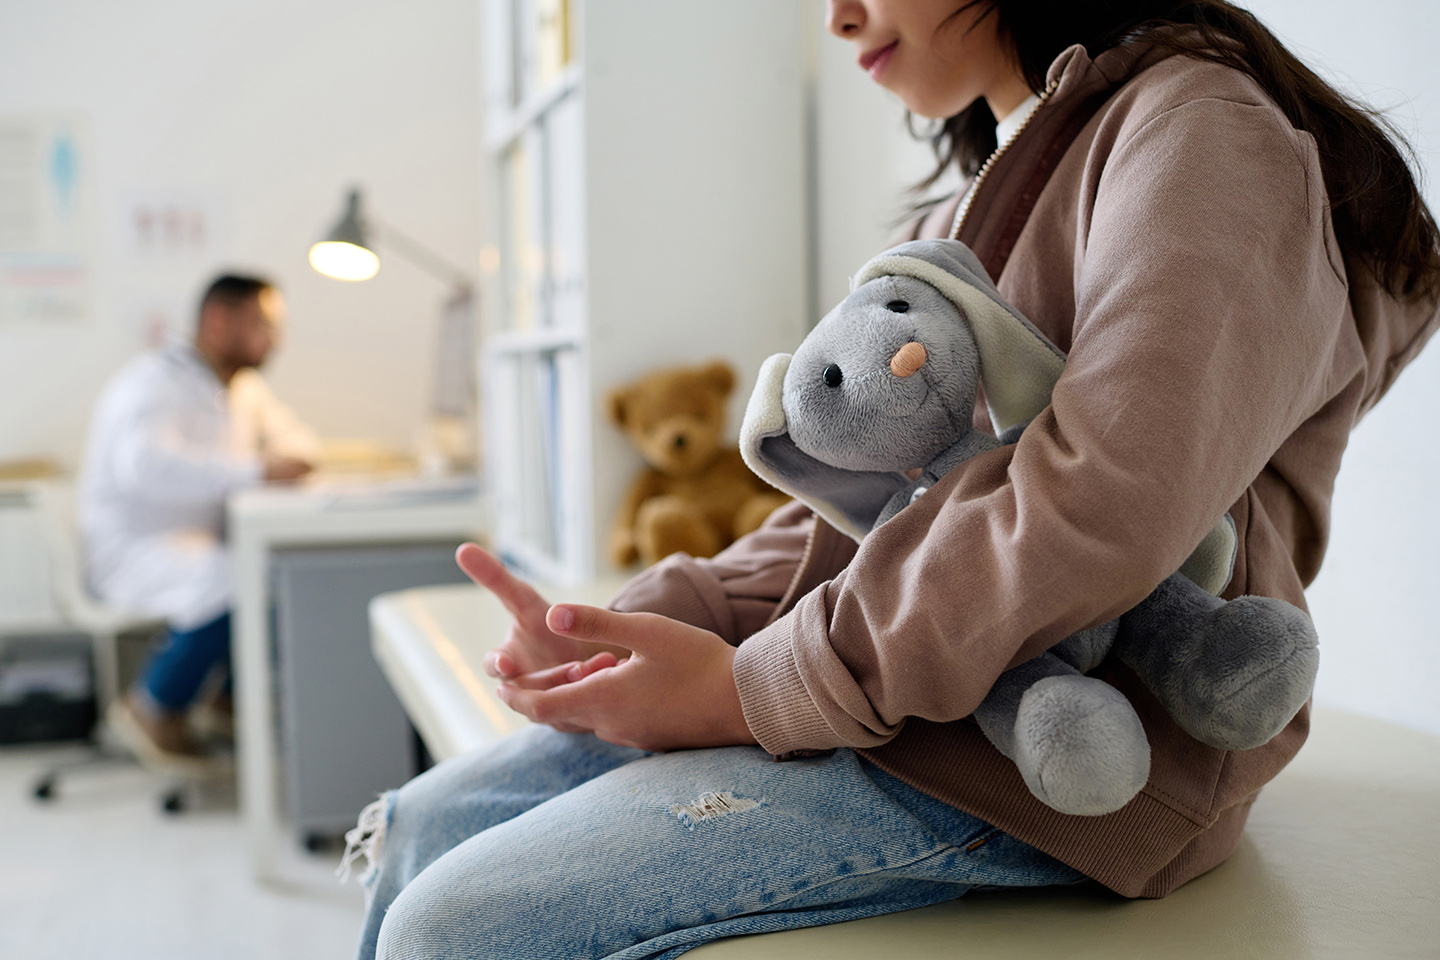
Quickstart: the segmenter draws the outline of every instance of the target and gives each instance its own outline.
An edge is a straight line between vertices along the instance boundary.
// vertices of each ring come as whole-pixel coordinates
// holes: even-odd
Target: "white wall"
[[[315,275],[306,262],[307,247],[337,216],[345,186],[364,185],[373,213],[475,272],[479,231],[477,29],[475,0],[431,0],[404,4],[370,0],[248,0],[244,3],[191,0],[0,0],[0,116],[70,114],[88,118],[95,185],[99,220],[92,315],[85,323],[47,327],[0,325],[0,459],[47,454],[74,465],[92,401],[105,376],[141,347],[145,315],[159,308],[183,326],[193,321],[193,301],[216,268],[232,266],[265,272],[279,282],[291,304],[290,337],[269,370],[277,392],[328,436],[369,437],[408,446],[423,421],[436,313],[446,289],[406,262],[390,257],[372,282],[350,286]],[[193,198],[213,211],[220,231],[204,255],[158,261],[138,258],[126,244],[127,206],[136,196]]]
[[[1318,701],[1440,734],[1440,615],[1430,610],[1440,546],[1440,498],[1435,495],[1440,469],[1440,346],[1434,344],[1401,377],[1395,389],[1356,429],[1335,492],[1333,537],[1323,572],[1307,594],[1322,640],[1322,666],[1317,691]],[[900,207],[900,190],[927,170],[927,153],[903,133],[900,108],[857,69],[849,45],[822,35],[819,40],[819,298],[822,312],[845,295],[845,278],[887,242],[886,224]],[[1389,114],[1411,140],[1423,165],[1434,170],[1440,143],[1440,9],[1432,0],[1378,0],[1361,8],[1341,0],[1253,0],[1247,5],[1318,69]],[[1433,209],[1440,210],[1440,190],[1431,181],[1426,192]]]

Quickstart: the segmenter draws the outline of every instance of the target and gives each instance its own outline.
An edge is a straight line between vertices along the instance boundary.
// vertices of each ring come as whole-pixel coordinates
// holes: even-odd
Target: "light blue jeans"
[[[535,725],[485,750],[451,759],[382,798],[384,832],[366,879],[370,900],[358,957],[523,960],[527,958],[671,958],[718,938],[826,924],[905,910],[957,898],[974,886],[1036,886],[1079,882],[1082,875],[1032,847],[912,788],[848,751],[779,763],[757,746],[650,754]]]

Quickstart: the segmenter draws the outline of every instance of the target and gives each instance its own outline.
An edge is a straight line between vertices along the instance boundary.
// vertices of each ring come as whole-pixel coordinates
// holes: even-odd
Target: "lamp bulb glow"
[[[379,269],[379,260],[376,254],[369,249],[350,243],[338,241],[324,241],[313,244],[309,251],[309,262],[316,271],[331,278],[349,281],[363,281],[374,277]]]

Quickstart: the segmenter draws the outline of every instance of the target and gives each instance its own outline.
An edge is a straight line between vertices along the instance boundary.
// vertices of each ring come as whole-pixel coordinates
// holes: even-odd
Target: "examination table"
[[[945,904],[882,917],[801,930],[722,940],[692,951],[695,960],[841,960],[973,958],[1034,958],[1196,960],[1243,957],[1270,960],[1440,958],[1440,738],[1338,711],[1318,707],[1313,714],[1311,738],[1294,762],[1260,794],[1237,852],[1225,863],[1162,900],[1126,900],[1095,887],[976,893]],[[376,597],[370,609],[375,656],[433,756],[439,761],[503,736],[527,722],[494,698],[494,683],[481,670],[482,655],[503,637],[509,617],[494,597],[475,586],[419,588]],[[549,591],[550,598],[602,604],[618,584],[601,582],[588,589]]]

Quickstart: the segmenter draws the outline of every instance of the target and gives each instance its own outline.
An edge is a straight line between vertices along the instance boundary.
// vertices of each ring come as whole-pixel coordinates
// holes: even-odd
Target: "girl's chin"
[[[960,111],[946,111],[931,104],[919,104],[913,103],[901,97],[902,102],[910,113],[917,117],[927,120],[942,121]]]
[[[954,105],[955,100],[947,98],[944,102],[940,102],[931,97],[916,94],[904,88],[898,89],[882,83],[891,94],[897,97],[911,114],[929,120],[944,120],[960,112],[968,104]]]
[[[928,98],[918,97],[908,97],[897,91],[893,91],[910,113],[918,117],[929,120],[943,121],[961,112],[978,98],[963,102],[960,98],[938,102]]]

